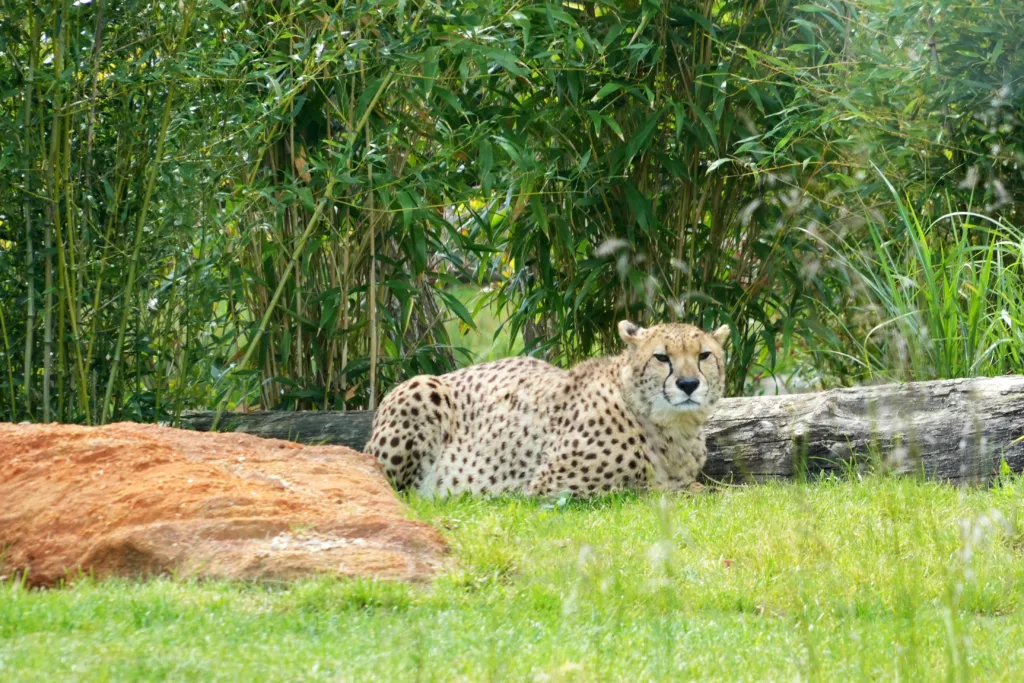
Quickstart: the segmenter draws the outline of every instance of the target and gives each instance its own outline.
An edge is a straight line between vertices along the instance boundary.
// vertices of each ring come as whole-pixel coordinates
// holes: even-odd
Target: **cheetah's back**
[[[517,491],[525,491],[536,471],[544,464],[553,434],[552,426],[564,408],[566,401],[558,402],[568,384],[568,372],[534,358],[510,358],[466,368],[439,377],[417,376],[396,387],[382,403],[375,418],[373,435],[366,449],[380,460],[389,477],[398,488],[415,488],[425,495]]]

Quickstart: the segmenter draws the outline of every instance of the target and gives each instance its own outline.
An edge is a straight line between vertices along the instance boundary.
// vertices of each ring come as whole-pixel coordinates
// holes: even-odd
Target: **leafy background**
[[[191,408],[366,409],[400,379],[511,353],[530,353],[564,364],[615,348],[615,321],[733,324],[729,387],[735,393],[1020,371],[1024,336],[1021,213],[1024,181],[1024,7],[1008,2],[562,2],[371,1],[347,3],[184,0],[173,2],[0,0],[0,419],[99,423],[117,419],[174,421]]]

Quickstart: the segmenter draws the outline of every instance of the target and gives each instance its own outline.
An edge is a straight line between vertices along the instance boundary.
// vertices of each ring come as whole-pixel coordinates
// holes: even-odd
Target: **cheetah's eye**
[[[699,361],[703,361],[706,360],[712,355],[710,351],[705,351],[700,353],[698,357]]]
[[[660,362],[666,363],[670,360],[668,355],[664,354],[654,354],[654,358]]]

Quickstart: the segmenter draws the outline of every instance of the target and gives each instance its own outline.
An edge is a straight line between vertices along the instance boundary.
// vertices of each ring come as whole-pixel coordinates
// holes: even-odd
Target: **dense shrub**
[[[611,333],[618,318],[734,323],[731,388],[778,366],[778,356],[809,359],[831,381],[848,382],[861,372],[837,353],[878,324],[867,316],[834,330],[836,311],[852,310],[862,292],[851,287],[851,254],[874,240],[868,217],[887,240],[899,240],[905,224],[875,162],[927,224],[948,208],[973,208],[1014,224],[1019,212],[1021,28],[1018,7],[847,4],[590,2],[550,3],[366,1],[335,6],[315,2],[159,3],[107,0],[49,5],[6,0],[0,40],[0,418],[83,421],[175,419],[185,407],[258,403],[270,407],[369,407],[393,382],[416,372],[441,372],[468,360],[444,325],[455,317],[468,329],[477,314],[453,294],[452,284],[477,283],[507,319],[503,333],[522,338],[528,351],[568,363],[615,345]],[[834,246],[848,258],[823,264]]]

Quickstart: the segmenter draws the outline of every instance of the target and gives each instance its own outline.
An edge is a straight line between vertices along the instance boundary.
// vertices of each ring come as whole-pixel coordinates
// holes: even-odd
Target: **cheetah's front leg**
[[[706,447],[703,441],[691,441],[677,451],[669,453],[668,449],[652,452],[649,456],[654,471],[653,476],[650,480],[653,488],[666,491],[685,491],[696,494],[703,493],[706,487],[696,480],[706,459]]]

